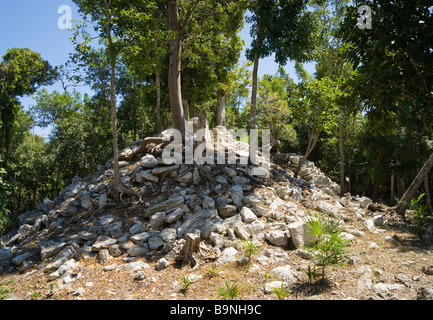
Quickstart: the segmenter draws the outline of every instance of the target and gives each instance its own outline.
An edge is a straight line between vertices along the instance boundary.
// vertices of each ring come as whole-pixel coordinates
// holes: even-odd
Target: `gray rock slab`
[[[177,221],[182,218],[183,214],[184,216],[185,210],[182,208],[177,208],[177,209],[165,217],[165,221],[169,224],[173,223]]]
[[[152,155],[147,155],[143,157],[142,157],[140,161],[140,164],[145,168],[155,168],[158,164],[158,162],[156,158]]]
[[[202,203],[202,207],[205,209],[214,209],[215,207],[215,201],[211,198],[207,196],[205,196]]]
[[[158,250],[162,248],[165,244],[164,240],[160,237],[158,236],[154,236],[149,238],[148,243],[149,249],[154,250]]]
[[[176,240],[177,236],[177,229],[173,228],[167,228],[162,231],[161,232],[159,236],[162,238],[165,243],[168,243],[173,242]]]
[[[156,270],[158,271],[168,268],[170,265],[166,258],[162,258],[158,260],[156,264]]]
[[[12,249],[8,248],[0,248],[0,261],[4,261],[9,260],[13,257],[14,253],[13,253]]]
[[[98,224],[102,226],[104,226],[108,224],[109,224],[115,220],[115,217],[111,215],[107,215],[103,216],[103,217],[99,219]]]
[[[133,261],[135,262],[126,263],[124,267],[125,271],[134,271],[147,270],[151,270],[151,269],[150,265],[142,261]]]
[[[241,209],[240,214],[241,216],[243,221],[246,223],[248,223],[257,220],[257,217],[252,210],[245,206]]]
[[[284,281],[292,283],[296,281],[296,279],[293,271],[290,265],[286,265],[284,266],[279,266],[275,268],[270,271],[270,275],[274,277],[275,279]]]
[[[237,210],[236,206],[228,204],[227,205],[219,209],[218,210],[219,216],[223,218],[228,218],[233,216],[236,214]]]
[[[142,233],[148,231],[148,226],[146,224],[140,223],[136,223],[129,229],[129,233],[130,231],[131,235],[134,235],[140,233]]]
[[[26,252],[28,253],[21,254],[13,258],[12,261],[13,264],[18,266],[19,265],[23,264],[24,261],[34,255],[33,254],[32,252]]]
[[[272,245],[285,247],[286,246],[287,246],[289,242],[289,238],[287,234],[289,232],[287,231],[277,230],[273,230],[268,232],[265,234],[266,241],[267,239]]]
[[[193,173],[191,172],[189,172],[185,174],[178,178],[177,181],[180,183],[189,183],[193,181]]]
[[[215,209],[203,209],[189,216],[185,222],[178,228],[178,238],[182,238],[188,233],[194,233],[198,231],[202,232],[202,228],[203,228],[207,220],[213,219],[218,215],[218,211]]]
[[[304,221],[299,220],[295,222],[288,225],[288,229],[293,243],[296,248],[299,248],[310,243],[313,239],[311,236],[307,226]]]
[[[142,245],[143,244],[148,241],[148,240],[151,236],[150,233],[146,232],[142,232],[142,233],[135,234],[130,237],[130,239],[133,243]]]
[[[149,248],[145,247],[137,246],[133,246],[128,249],[128,256],[133,257],[142,257],[146,256],[149,252]]]
[[[145,210],[143,216],[146,218],[158,212],[170,212],[174,210],[183,206],[184,202],[184,198],[181,196],[176,196],[178,197],[170,198],[167,200],[160,203],[158,203],[153,206],[152,207]]]
[[[22,214],[18,217],[19,220],[22,225],[24,223],[28,224],[32,224],[39,218],[44,214],[44,212],[39,210],[35,210],[37,211],[29,211]]]
[[[117,240],[104,235],[98,237],[96,242],[92,245],[92,251],[98,251],[103,249],[107,249],[111,246],[117,243]]]
[[[167,172],[178,170],[180,167],[180,165],[173,165],[171,166],[166,166],[154,168],[151,172],[152,174],[157,175],[163,174]]]
[[[147,181],[157,183],[159,182],[159,180],[158,176],[153,175],[150,170],[146,170],[148,171],[142,171],[136,174],[136,181],[139,183],[143,183]]]
[[[53,240],[48,240],[50,241],[40,242],[39,246],[41,251],[40,252],[42,261],[52,256],[53,256],[59,252],[68,245],[67,244],[66,242],[56,242]]]
[[[104,208],[107,204],[107,193],[106,195],[105,193],[101,195],[98,199],[98,209],[100,209]]]
[[[243,204],[243,200],[244,198],[242,186],[238,185],[235,185],[230,188],[231,193],[231,197],[234,205],[239,208],[241,208]]]
[[[227,247],[229,248],[224,249],[221,255],[216,262],[216,265],[219,266],[236,261],[236,256],[238,252],[235,248],[231,247]]]
[[[164,223],[166,218],[166,213],[164,212],[157,212],[150,217],[150,226],[155,229],[157,229],[163,226]]]

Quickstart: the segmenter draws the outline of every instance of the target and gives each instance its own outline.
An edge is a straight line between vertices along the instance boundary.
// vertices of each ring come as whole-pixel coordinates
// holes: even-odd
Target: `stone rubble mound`
[[[45,269],[51,280],[62,280],[64,284],[71,283],[81,275],[77,262],[87,256],[95,256],[103,264],[110,257],[124,256],[126,263],[136,257],[159,258],[157,268],[162,269],[178,259],[187,235],[199,235],[206,256],[220,265],[233,260],[236,252],[240,250],[239,239],[265,242],[279,248],[299,248],[309,240],[303,220],[309,211],[319,211],[340,220],[345,230],[344,236],[350,241],[364,234],[349,225],[353,219],[364,221],[370,231],[380,226],[384,218],[376,215],[373,219],[366,216],[367,206],[372,202],[368,198],[347,196],[342,198],[337,197],[338,185],[325,176],[312,162],[306,161],[300,171],[298,180],[294,178],[290,170],[284,170],[272,162],[270,172],[264,172],[260,167],[250,164],[215,164],[196,166],[182,164],[166,165],[161,158],[148,153],[130,161],[120,161],[120,171],[122,183],[140,194],[143,201],[133,197],[123,199],[121,204],[113,204],[112,159],[104,165],[98,165],[98,171],[84,178],[75,177],[71,183],[53,199],[46,199],[37,205],[37,210],[23,213],[19,216],[20,228],[0,238],[0,273],[16,270],[23,272],[31,268]],[[283,154],[290,169],[295,168],[299,162],[299,155]],[[138,148],[140,141],[120,152],[126,154]],[[234,141],[227,138],[225,147],[234,147]],[[247,151],[245,144],[239,150]]]

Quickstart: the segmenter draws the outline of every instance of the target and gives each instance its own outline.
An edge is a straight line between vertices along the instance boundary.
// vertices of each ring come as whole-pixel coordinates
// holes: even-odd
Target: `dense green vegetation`
[[[27,48],[7,50],[0,61],[0,233],[8,232],[14,225],[18,214],[32,209],[46,197],[52,198],[76,176],[84,177],[118,154],[118,150],[136,140],[156,135],[168,126],[184,131],[183,122],[206,111],[210,126],[223,125],[233,129],[270,128],[272,140],[279,140],[279,151],[301,153],[307,159],[315,162],[329,176],[341,185],[341,193],[362,194],[396,207],[403,214],[405,207],[417,194],[426,193],[422,200],[431,209],[432,180],[429,176],[433,163],[432,147],[433,121],[433,8],[427,0],[363,1],[288,0],[222,1],[210,0],[122,1],[74,0],[83,17],[70,34],[75,49],[63,66],[52,66],[38,53]],[[281,67],[277,73],[258,78],[259,59],[273,54],[277,63],[296,62],[296,79]],[[372,11],[372,29],[357,28],[360,5],[368,5]],[[34,136],[31,129],[35,125],[53,128],[49,140]],[[247,45],[239,36],[245,20],[250,23],[253,42]],[[29,110],[23,110],[19,97],[34,96],[34,106]],[[83,96],[74,89],[78,84],[92,87],[93,95]],[[114,162],[116,192],[124,191],[120,181],[118,164]],[[310,75],[301,64],[308,61],[316,63],[316,71]],[[63,91],[49,92],[45,87],[57,82],[62,83]],[[240,61],[242,49],[247,49],[248,61]]]

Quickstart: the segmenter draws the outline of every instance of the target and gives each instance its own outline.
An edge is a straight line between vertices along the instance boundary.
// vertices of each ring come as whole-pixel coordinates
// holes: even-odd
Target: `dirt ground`
[[[144,280],[135,280],[135,272],[126,271],[121,266],[125,264],[126,255],[111,259],[104,265],[99,264],[96,258],[90,256],[79,262],[80,272],[79,278],[69,286],[59,287],[56,281],[49,281],[42,268],[30,270],[23,274],[5,274],[0,279],[0,292],[7,292],[7,299],[20,300],[71,300],[75,299],[96,300],[218,300],[224,298],[218,293],[228,282],[237,284],[239,293],[234,300],[278,300],[276,293],[264,294],[264,284],[275,280],[270,274],[273,268],[283,265],[290,265],[295,274],[296,281],[290,284],[291,292],[285,299],[294,300],[399,299],[416,300],[419,287],[433,288],[433,277],[422,270],[433,265],[432,247],[421,242],[407,230],[407,226],[401,222],[389,223],[383,227],[382,232],[374,233],[366,231],[364,236],[355,239],[347,249],[347,260],[341,265],[327,268],[326,273],[328,277],[325,283],[309,283],[307,275],[302,269],[313,263],[309,260],[302,258],[297,249],[281,249],[289,255],[287,260],[264,265],[259,264],[255,259],[260,253],[254,256],[250,264],[246,266],[240,266],[235,262],[217,267],[211,273],[213,262],[207,263],[192,271],[190,266],[182,267],[172,263],[167,269],[156,271],[156,260],[150,261],[143,258],[137,258],[133,261],[144,260],[151,268],[144,271]],[[371,286],[379,283],[392,284],[403,284],[405,288],[385,295],[378,294],[371,289],[361,289],[359,282],[362,275],[360,266],[369,266],[373,273]],[[388,236],[393,236],[399,241],[396,246],[384,240]],[[261,247],[261,252],[277,248],[266,243]],[[184,281],[186,276],[193,280],[185,291]],[[104,271],[104,266],[120,266],[111,270]],[[373,241],[377,246],[372,247]]]

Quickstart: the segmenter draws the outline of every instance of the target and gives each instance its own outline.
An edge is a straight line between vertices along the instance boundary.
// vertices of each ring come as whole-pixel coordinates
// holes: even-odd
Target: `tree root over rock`
[[[208,247],[200,241],[201,239],[199,234],[188,233],[185,238],[177,241],[173,244],[172,250],[175,254],[175,261],[182,261],[182,267],[189,265],[192,267],[192,271],[198,269],[200,265],[202,265],[217,258],[216,254],[211,250],[213,249]]]
[[[153,144],[157,145],[152,149],[152,153],[160,153],[165,146],[171,142],[169,141],[164,141],[162,137],[150,137],[144,139],[139,147],[132,152],[124,155],[119,156],[119,160],[124,160],[129,161],[136,157],[137,156],[144,153],[147,153],[147,147],[152,144]]]
[[[140,194],[136,191],[131,188],[127,187],[126,187],[122,184],[117,185],[119,186],[113,187],[113,189],[108,193],[111,194],[113,196],[117,203],[118,202],[123,200],[122,196],[126,194],[126,195],[135,196],[137,197],[140,203],[142,202],[142,198]]]

